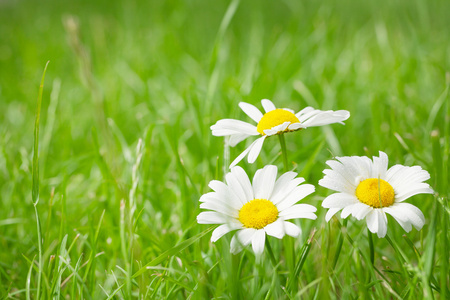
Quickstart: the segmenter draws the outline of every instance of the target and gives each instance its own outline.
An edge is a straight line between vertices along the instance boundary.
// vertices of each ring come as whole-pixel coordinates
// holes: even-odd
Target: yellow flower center
[[[257,126],[257,130],[261,135],[265,135],[264,130],[273,128],[274,127],[283,124],[284,122],[299,123],[300,123],[299,119],[291,112],[283,109],[275,109],[264,114],[260,121],[259,121]],[[284,131],[288,131],[290,130],[286,130]]]
[[[370,178],[360,182],[356,190],[355,194],[359,201],[368,205],[375,208],[388,207],[394,203],[395,197],[394,189],[389,183],[384,180],[375,178]]]
[[[239,212],[239,220],[245,227],[250,228],[261,229],[277,220],[278,214],[278,210],[274,204],[270,201],[265,199],[255,199],[243,205]]]

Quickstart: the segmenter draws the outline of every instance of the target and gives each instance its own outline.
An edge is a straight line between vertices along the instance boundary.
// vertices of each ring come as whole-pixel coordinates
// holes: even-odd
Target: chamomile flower
[[[238,253],[245,246],[252,244],[253,251],[257,254],[262,253],[264,249],[266,234],[281,239],[286,234],[295,238],[302,232],[299,227],[287,220],[301,218],[316,219],[315,211],[317,210],[314,206],[306,204],[295,204],[300,200],[314,192],[315,188],[312,184],[303,184],[304,178],[295,178],[298,174],[294,172],[283,173],[277,180],[277,166],[269,165],[256,171],[252,184],[242,167],[231,167],[231,172],[226,175],[226,183],[214,180],[209,183],[209,187],[215,191],[203,195],[200,199],[200,208],[210,210],[200,213],[197,217],[198,224],[221,224],[212,233],[211,241],[214,242],[229,232],[238,230],[231,240],[231,253]]]
[[[327,222],[342,208],[341,217],[346,219],[350,214],[359,220],[365,218],[369,230],[373,233],[377,233],[378,237],[385,237],[387,230],[387,220],[386,213],[390,214],[401,226],[407,232],[411,231],[413,225],[418,231],[423,227],[425,220],[423,213],[416,206],[402,202],[415,194],[434,193],[428,184],[423,182],[430,178],[430,174],[419,166],[410,167],[401,165],[395,165],[388,169],[388,156],[380,150],[379,157],[373,157],[373,161],[366,157],[336,157],[337,160],[330,160],[325,163],[332,168],[323,171],[325,177],[319,181],[319,185],[338,192],[326,197],[321,205],[325,208],[329,208],[325,218]]]
[[[240,108],[252,119],[257,123],[257,126],[239,120],[231,119],[224,119],[217,121],[211,128],[213,136],[229,136],[229,145],[233,147],[243,140],[251,136],[260,136],[243,152],[230,164],[230,169],[238,163],[248,154],[248,163],[254,163],[260,152],[265,139],[271,136],[278,134],[305,129],[309,127],[320,126],[335,123],[342,123],[349,118],[350,114],[347,110],[331,111],[325,111],[317,110],[311,107],[307,107],[295,114],[294,111],[286,108],[278,109],[275,106],[270,100],[264,99],[260,101],[266,113],[264,115],[259,109],[252,105],[244,102],[239,103]]]

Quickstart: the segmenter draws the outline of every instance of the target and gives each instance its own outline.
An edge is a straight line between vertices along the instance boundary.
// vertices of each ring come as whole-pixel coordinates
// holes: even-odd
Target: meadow
[[[358,1],[267,0],[67,1],[1,0],[0,5],[0,292],[1,299],[450,299],[449,173],[450,139],[450,2],[442,0]],[[249,245],[236,255],[230,253],[231,232],[214,243],[209,240],[215,226],[197,224],[201,195],[211,191],[207,184],[212,180],[223,180],[231,161],[251,143],[250,139],[230,149],[221,137],[212,136],[210,126],[220,119],[231,118],[250,121],[237,105],[243,101],[261,108],[260,99],[269,98],[279,107],[288,107],[298,111],[307,106],[325,110],[348,110],[351,115],[344,125],[336,124],[308,129],[286,135],[289,169],[299,173],[317,191],[302,201],[318,208],[316,220],[294,220],[303,230],[298,239],[286,236],[281,240],[268,237],[276,262],[271,261],[267,251],[256,257]],[[418,165],[430,173],[428,182],[436,193],[412,196],[408,202],[418,207],[426,217],[425,227],[406,233],[394,219],[388,216],[388,240],[368,232],[365,221],[349,217],[343,221],[339,213],[327,223],[321,202],[332,192],[318,185],[329,158],[352,155],[373,157],[381,150],[389,155],[389,164]],[[250,176],[269,163],[284,166],[278,138],[267,139],[256,163],[239,162]],[[40,84],[48,60],[42,89]]]

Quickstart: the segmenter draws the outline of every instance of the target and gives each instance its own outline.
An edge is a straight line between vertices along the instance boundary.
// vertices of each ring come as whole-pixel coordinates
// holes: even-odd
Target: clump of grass
[[[450,120],[448,44],[443,43],[449,35],[448,2],[399,1],[390,3],[291,1],[278,2],[241,1],[205,3],[201,1],[175,2],[121,3],[81,2],[68,8],[52,1],[36,6],[8,1],[0,3],[0,120],[0,293],[6,299],[41,298],[125,299],[248,298],[359,298],[449,298],[449,186]],[[234,159],[246,145],[225,149],[221,139],[211,136],[208,127],[223,117],[244,118],[236,103],[243,101],[255,104],[268,97],[283,106],[299,109],[308,105],[325,109],[348,109],[352,115],[345,126],[305,131],[300,136],[285,136],[289,162],[309,182],[317,186],[324,164],[332,155],[373,155],[384,149],[397,164],[420,165],[430,173],[435,196],[418,195],[411,202],[423,210],[427,222],[423,229],[405,234],[390,218],[390,242],[373,236],[370,246],[365,228],[358,221],[333,219],[327,225],[320,204],[328,192],[320,187],[309,203],[319,208],[317,221],[301,223],[304,232],[298,239],[270,240],[274,256],[281,262],[275,271],[267,255],[259,262],[247,249],[237,256],[229,253],[230,236],[213,244],[208,241],[212,228],[196,225],[199,196],[208,191],[207,182],[221,178],[228,163],[224,150]],[[247,165],[250,174],[276,156],[275,163],[282,167],[279,140],[269,140],[255,165]],[[76,36],[62,25],[69,15],[78,21]],[[50,60],[45,86],[36,90],[45,60]],[[34,116],[44,129],[40,144],[38,131],[33,135]],[[75,38],[84,49],[81,57],[75,50]],[[36,114],[36,93],[43,104]]]

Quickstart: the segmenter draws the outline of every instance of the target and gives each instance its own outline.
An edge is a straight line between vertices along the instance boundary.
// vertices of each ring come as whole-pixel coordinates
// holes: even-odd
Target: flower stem
[[[284,167],[286,173],[287,172],[289,171],[288,162],[286,146],[285,137],[284,139],[284,134],[280,134],[278,135],[281,147],[282,154]]]
[[[369,229],[367,229],[367,233],[369,245],[370,255],[370,260],[373,266],[374,262],[374,247],[372,234]]]
[[[266,239],[266,246],[269,256],[270,259],[274,268],[278,267],[277,266],[277,264],[272,248],[268,239]]]
[[[388,242],[393,248],[397,254],[399,259],[404,262],[410,263],[406,256],[399,246],[390,238],[388,234],[387,233],[385,237]]]
[[[348,219],[344,219],[341,228],[340,226],[341,231],[340,231],[337,245],[333,261],[332,268],[334,270],[340,255],[342,248],[343,244],[344,234],[343,230],[346,230],[347,222],[348,224]]]

